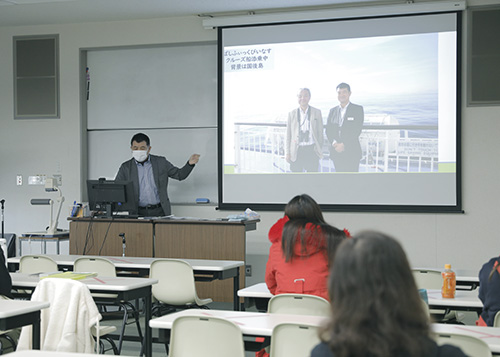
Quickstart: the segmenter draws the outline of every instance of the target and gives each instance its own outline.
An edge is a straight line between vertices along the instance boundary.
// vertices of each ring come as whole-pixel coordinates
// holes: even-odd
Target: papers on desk
[[[66,272],[56,272],[40,274],[40,279],[51,278],[62,278],[76,280],[81,280],[86,278],[95,277],[98,275],[96,272],[72,272],[68,271]]]

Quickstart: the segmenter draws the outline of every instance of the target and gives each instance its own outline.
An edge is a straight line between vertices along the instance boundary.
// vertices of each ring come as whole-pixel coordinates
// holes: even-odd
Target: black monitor
[[[137,199],[134,190],[133,181],[114,181],[101,178],[97,180],[87,180],[87,184],[89,204],[91,210],[101,212],[100,215],[104,215],[107,217],[115,216],[117,212],[127,212],[131,215],[137,215]]]

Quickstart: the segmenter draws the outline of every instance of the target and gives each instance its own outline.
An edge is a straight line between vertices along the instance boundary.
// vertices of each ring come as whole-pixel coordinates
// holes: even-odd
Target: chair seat
[[[114,326],[106,326],[100,325],[99,330],[99,337],[101,337],[114,332],[118,329]],[[95,326],[92,326],[91,328],[91,332],[94,337],[97,337],[97,330]]]

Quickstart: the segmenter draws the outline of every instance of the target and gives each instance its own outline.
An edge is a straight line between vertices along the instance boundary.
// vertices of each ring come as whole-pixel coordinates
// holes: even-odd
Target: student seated
[[[285,293],[292,293],[316,295],[328,299],[327,280],[328,280],[330,263],[338,246],[346,237],[346,233],[326,223],[320,208],[313,198],[305,194],[292,198],[285,208],[285,216],[277,221],[271,228],[268,236],[272,244],[266,268],[265,281],[270,291],[274,295]]]
[[[311,353],[311,357],[443,357],[449,356],[466,357],[459,348],[448,345],[438,346],[431,337],[429,318],[418,292],[407,258],[400,244],[394,239],[381,233],[368,231],[344,242],[340,245],[334,260],[329,282],[330,296],[332,303],[332,314],[329,322],[322,332],[320,337],[323,342],[317,345]]]
[[[6,267],[5,256],[2,248],[0,246],[0,305],[2,300],[7,300],[13,297],[11,293],[12,287],[12,283],[10,275]],[[4,354],[5,353],[14,351],[16,346],[12,346],[10,342],[17,343],[20,333],[20,327],[12,330],[6,331],[0,331],[0,343]]]
[[[483,304],[483,308],[476,325],[481,326],[493,326],[496,313],[500,310],[500,257],[493,257],[488,262],[483,265],[479,273],[479,279],[480,283],[479,288],[479,297]]]

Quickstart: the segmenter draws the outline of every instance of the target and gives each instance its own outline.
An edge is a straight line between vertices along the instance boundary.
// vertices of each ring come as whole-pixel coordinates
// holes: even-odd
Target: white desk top
[[[455,296],[456,297],[452,299],[448,298],[443,298],[441,294],[441,290],[427,289],[427,291],[429,306],[439,306],[471,308],[477,308],[479,309],[483,307],[481,300],[479,299],[477,290],[469,291],[460,290],[456,290]]]
[[[215,271],[223,271],[239,267],[244,265],[244,261],[215,260],[193,259],[182,259],[190,264],[194,270]],[[151,264],[153,261],[162,258],[134,257],[102,256],[100,257],[108,259],[114,263],[117,268],[130,268],[149,269]],[[73,265],[75,260],[83,255],[46,255],[61,265]],[[12,257],[7,259],[9,263],[19,263],[21,257]],[[84,257],[91,257],[93,256],[87,255]]]
[[[50,302],[43,302],[24,300],[1,300],[0,307],[0,319],[7,318],[37,311],[50,307]]]
[[[145,287],[150,286],[157,283],[159,281],[155,279],[123,277],[100,277],[95,277],[78,280],[88,286],[89,290],[94,290],[115,292],[128,291]],[[39,275],[37,274],[10,273],[12,280],[12,285],[18,288],[35,288],[39,281]]]
[[[452,333],[463,334],[472,336],[477,337],[481,339],[487,343],[491,351],[495,353],[500,353],[500,328],[490,327],[473,326],[465,325],[441,324],[432,324],[432,330],[436,333]]]
[[[9,353],[9,357],[66,357],[93,356],[95,357],[99,355],[94,354],[80,353],[61,352],[51,351],[29,350],[23,350],[21,351],[17,351]],[[122,355],[120,356],[127,357]]]
[[[162,329],[170,329],[174,320],[180,316],[220,317],[231,321],[235,323],[239,326],[243,334],[249,335],[266,336],[271,336],[273,328],[280,323],[290,322],[318,326],[327,321],[327,317],[314,316],[279,314],[273,314],[254,312],[226,311],[227,310],[204,310],[188,309],[150,320],[150,327]]]

